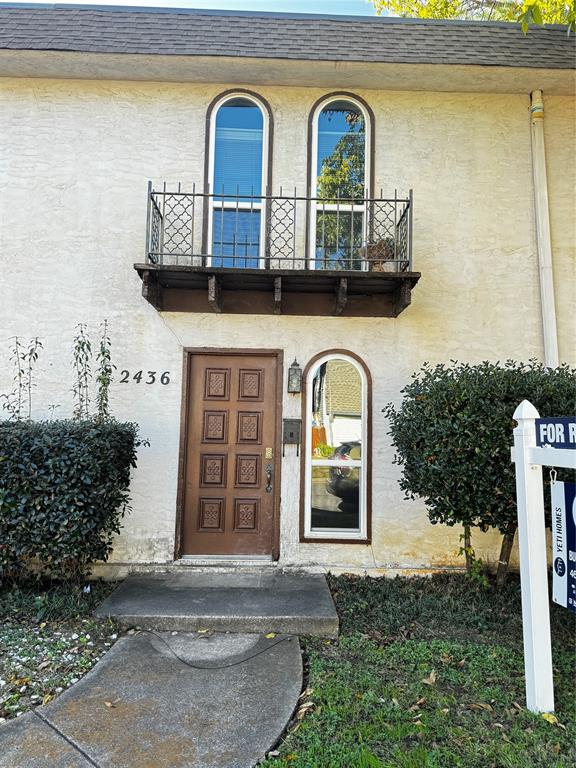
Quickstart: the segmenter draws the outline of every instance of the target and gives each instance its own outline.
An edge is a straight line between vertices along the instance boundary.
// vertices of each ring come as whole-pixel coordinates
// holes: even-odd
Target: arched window
[[[313,111],[311,123],[312,143],[310,178],[311,195],[313,199],[311,210],[310,244],[311,266],[316,269],[362,269],[365,262],[363,258],[363,245],[366,241],[367,211],[370,182],[370,142],[371,114],[359,100],[348,95],[335,96],[322,100]]]
[[[263,196],[266,192],[269,165],[268,150],[268,141],[270,130],[270,118],[267,108],[252,94],[240,92],[227,94],[212,105],[210,113],[209,190],[209,252],[211,256],[211,265],[222,267],[260,267],[263,256],[265,206]]]
[[[305,432],[303,458],[304,486],[305,490],[303,502],[304,540],[327,540],[337,539],[367,542],[369,535],[370,475],[369,471],[370,451],[370,406],[369,375],[361,361],[352,353],[335,351],[320,355],[309,364],[306,374],[305,405]]]

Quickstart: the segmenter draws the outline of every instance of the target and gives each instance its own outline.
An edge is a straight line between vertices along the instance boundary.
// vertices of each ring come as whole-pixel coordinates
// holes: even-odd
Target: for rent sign
[[[559,449],[576,449],[576,418],[568,417],[560,417],[558,418],[539,418],[535,420],[536,424],[536,442],[537,446],[554,448]]]
[[[551,712],[554,708],[554,699],[547,563],[547,550],[544,514],[543,466],[558,467],[576,470],[576,423],[575,417],[551,418],[542,419],[535,407],[527,401],[522,401],[512,416],[519,424],[514,430],[514,445],[511,458],[515,462],[518,517],[518,528],[522,597],[523,628],[527,708],[534,712]],[[574,611],[576,603],[576,539],[575,535],[576,491],[574,484],[553,483],[553,518],[554,600]]]
[[[576,483],[552,482],[552,544],[553,566],[553,601],[567,608],[576,614]]]

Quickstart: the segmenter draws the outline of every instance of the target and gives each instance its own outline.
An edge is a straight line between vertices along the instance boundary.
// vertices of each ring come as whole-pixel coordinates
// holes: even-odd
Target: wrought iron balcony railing
[[[184,192],[180,187],[155,189],[149,182],[146,245],[146,261],[150,264],[257,270],[316,270],[333,271],[412,272],[412,192],[406,197],[376,197],[365,194],[360,197],[313,197],[285,194],[281,187],[279,195],[247,195],[244,190],[198,191]]]

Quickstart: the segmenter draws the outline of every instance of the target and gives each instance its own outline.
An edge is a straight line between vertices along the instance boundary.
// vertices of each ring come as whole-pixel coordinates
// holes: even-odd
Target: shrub
[[[0,525],[0,570],[7,574],[20,575],[30,567],[38,566],[40,571],[61,578],[82,578],[92,562],[106,559],[111,553],[113,536],[119,532],[123,515],[129,508],[128,490],[131,466],[135,466],[138,428],[130,423],[59,420],[50,422],[0,422]]]
[[[517,524],[514,464],[510,460],[510,450],[513,440],[512,431],[515,425],[512,414],[523,399],[531,401],[543,416],[564,416],[573,412],[576,392],[576,370],[566,366],[550,369],[534,361],[527,363],[508,361],[504,364],[483,362],[479,364],[424,365],[402,392],[404,397],[399,409],[390,404],[383,410],[390,421],[390,432],[396,451],[395,462],[402,467],[401,487],[409,498],[420,497],[424,499],[431,522],[452,525],[476,526],[483,530],[494,527],[504,535],[498,577],[499,584],[504,580]]]

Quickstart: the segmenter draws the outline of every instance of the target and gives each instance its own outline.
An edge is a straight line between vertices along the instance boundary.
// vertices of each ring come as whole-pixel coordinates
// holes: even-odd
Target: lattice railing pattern
[[[359,270],[382,272],[411,270],[411,242],[412,196],[400,198],[369,197],[351,199],[337,198],[325,199],[292,195],[215,195],[208,192],[182,192],[179,184],[176,189],[153,189],[150,183],[148,206],[147,259],[153,263],[261,269],[298,269]]]

